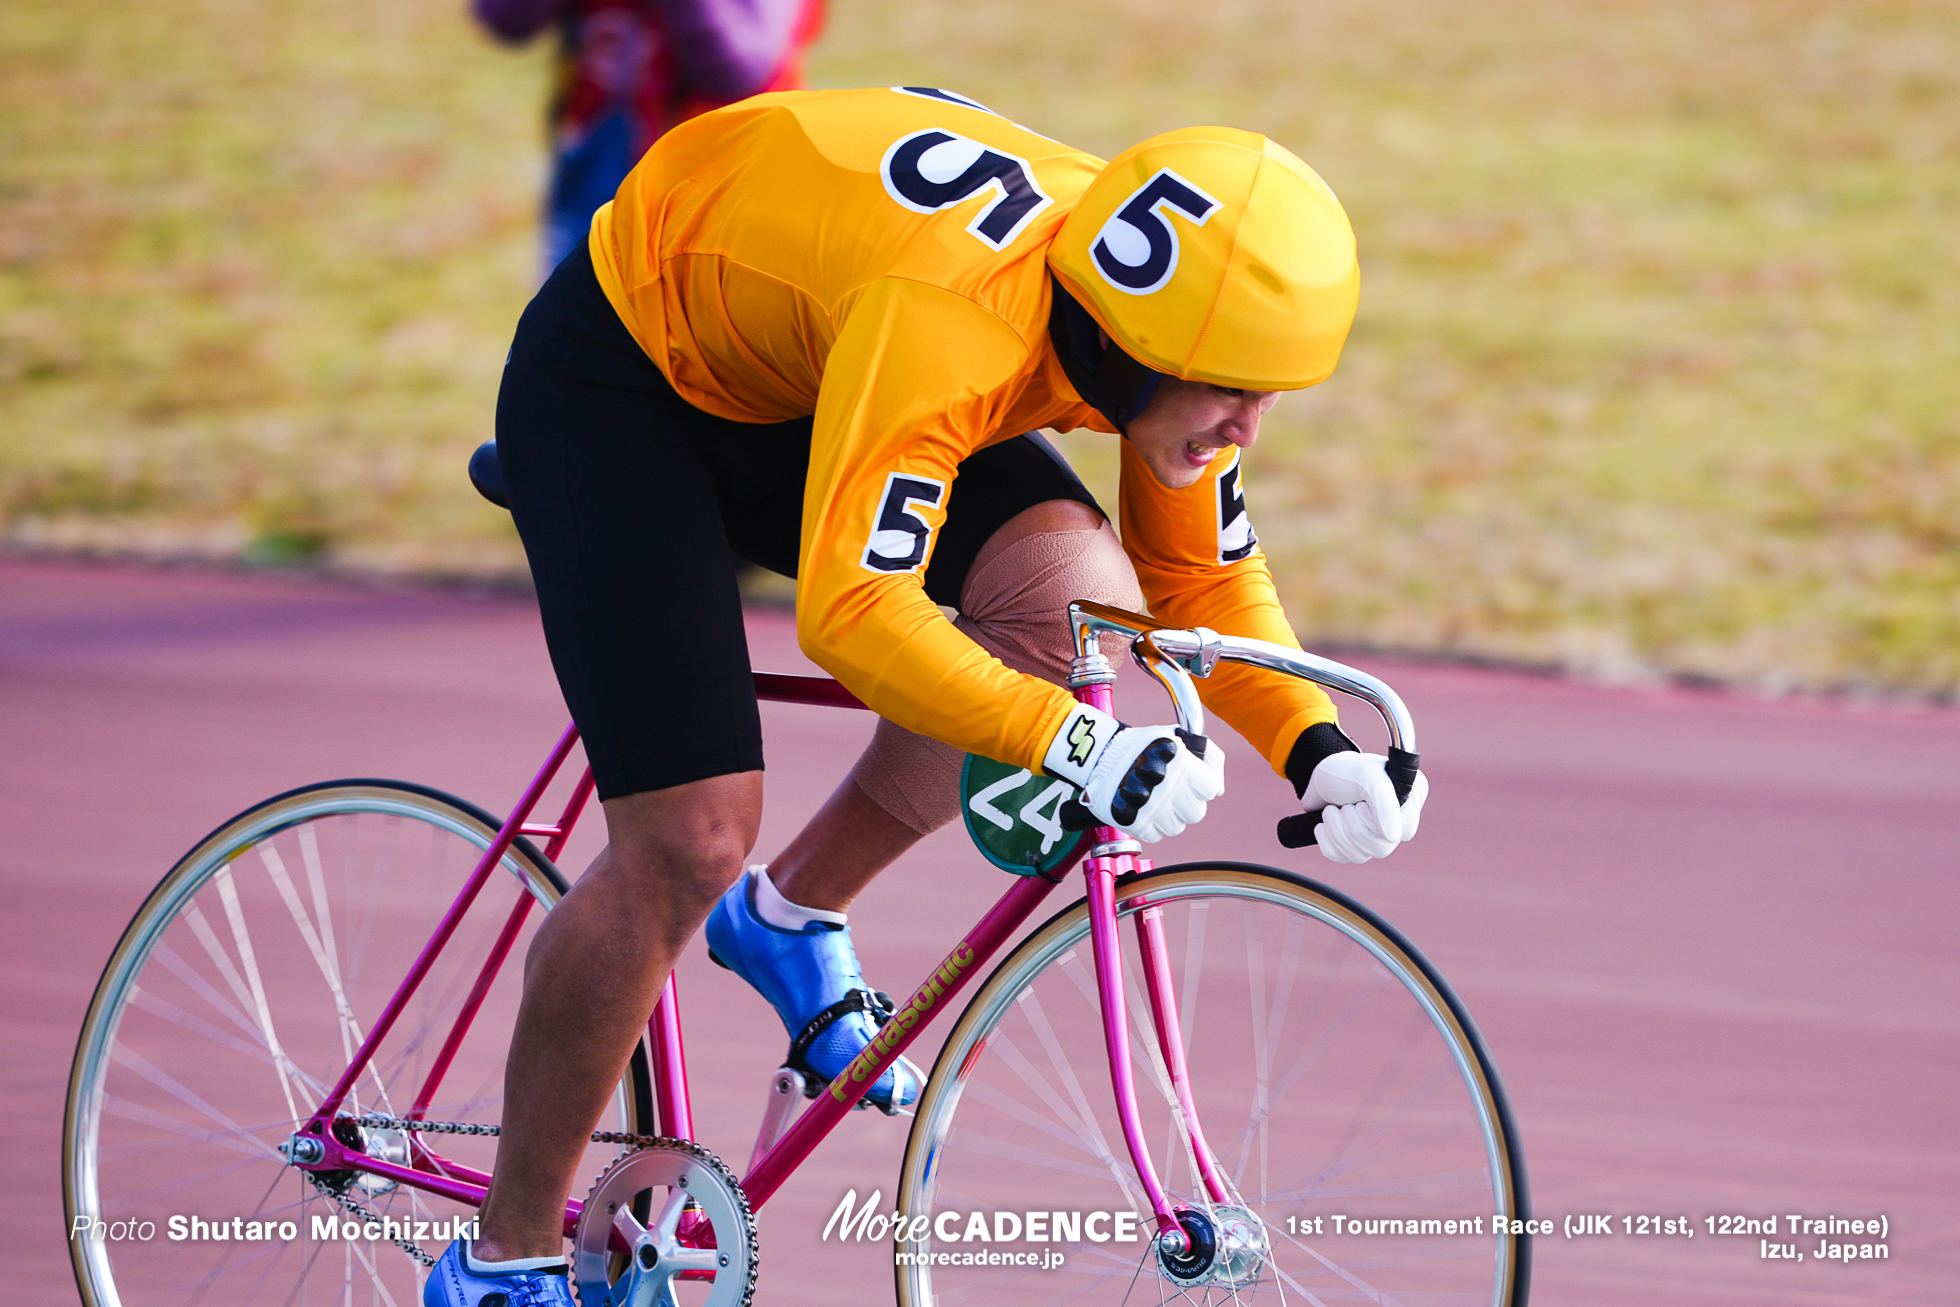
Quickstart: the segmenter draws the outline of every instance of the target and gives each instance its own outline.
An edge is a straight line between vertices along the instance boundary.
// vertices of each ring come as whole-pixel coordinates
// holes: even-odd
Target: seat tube
[[[675,979],[671,974],[649,1019],[648,1034],[649,1059],[660,1134],[668,1137],[692,1141],[694,1137],[684,1049]]]

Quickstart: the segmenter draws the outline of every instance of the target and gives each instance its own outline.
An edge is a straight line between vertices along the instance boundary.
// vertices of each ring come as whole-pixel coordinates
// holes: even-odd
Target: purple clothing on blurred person
[[[762,91],[800,86],[800,55],[821,26],[822,0],[471,0],[477,19],[501,40],[522,43],[555,22],[560,32],[559,70],[549,113],[554,165],[544,224],[547,268],[555,265],[589,229],[592,213],[607,201],[650,143],[685,118]]]
[[[808,7],[804,0],[651,0],[649,7],[658,14],[676,48],[681,80],[689,92],[707,98],[731,102],[764,89],[783,63],[798,22]],[[562,10],[562,0],[473,0],[474,12],[481,23],[506,42],[520,43],[535,35]]]

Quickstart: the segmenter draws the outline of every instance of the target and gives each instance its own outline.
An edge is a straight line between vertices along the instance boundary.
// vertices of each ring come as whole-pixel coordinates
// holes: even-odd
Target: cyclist
[[[1245,509],[1238,458],[1281,391],[1313,385],[1331,373],[1353,317],[1358,285],[1353,236],[1337,198],[1303,162],[1258,134],[1201,127],[1149,139],[1106,164],[942,90],[902,88],[764,95],[682,124],[653,147],[522,316],[499,398],[497,435],[506,490],[531,562],[553,664],[584,739],[608,821],[609,845],[537,932],[507,1069],[503,1136],[476,1246],[452,1245],[430,1277],[427,1303],[566,1302],[561,1207],[585,1142],[682,947],[706,919],[712,953],[765,994],[796,1038],[793,1058],[820,1080],[839,1071],[876,1031],[843,917],[851,898],[902,850],[954,812],[958,753],[972,751],[1072,781],[1096,818],[1148,842],[1180,831],[1223,791],[1221,748],[1168,726],[1130,726],[1064,692],[1067,598],[1149,605],[1157,619],[1294,644]],[[798,637],[809,655],[884,718],[850,778],[767,872],[741,875],[760,817],[762,750],[734,571],[739,556],[796,576]],[[1385,855],[1416,831],[1424,783],[1399,807],[1379,756],[1355,751],[1324,692],[1296,679],[1228,664],[1202,685],[1207,705],[1244,734],[1323,819],[1322,853],[1349,862]],[[1086,426],[1124,436],[1120,546],[1090,495],[1030,430]],[[866,1097],[890,1111],[917,1099],[919,1072],[899,1064]],[[656,668],[679,657],[685,688],[663,693]]]

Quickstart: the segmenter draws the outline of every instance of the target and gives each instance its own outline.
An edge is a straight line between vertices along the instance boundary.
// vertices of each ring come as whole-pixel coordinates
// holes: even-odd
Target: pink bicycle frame
[[[1020,876],[901,1007],[920,1014],[909,1030],[894,1020],[753,1166],[742,1182],[752,1209],[759,1209],[881,1075],[961,992],[1070,871],[1084,849],[1094,963],[1115,1101],[1126,1144],[1162,1236],[1183,1239],[1174,1208],[1149,1158],[1134,1089],[1127,1012],[1114,896],[1116,878],[1151,869],[1135,843],[1113,828],[1099,827],[1078,843],[1077,853],[1050,878]],[[364,1171],[471,1205],[481,1205],[490,1176],[438,1155],[413,1134],[407,1166],[376,1158],[333,1133],[333,1122],[383,1041],[518,836],[542,838],[546,857],[556,859],[593,792],[592,773],[586,769],[554,823],[529,820],[579,738],[576,726],[568,727],[488,847],[345,1071],[296,1136],[312,1146],[293,1149],[294,1165],[310,1171]],[[1205,1142],[1185,1071],[1182,1034],[1158,915],[1147,908],[1136,915],[1137,937],[1154,1032],[1205,1187],[1214,1202],[1229,1202],[1228,1191]],[[659,1133],[692,1140],[693,1130],[677,992],[670,977],[648,1022],[647,1048]],[[519,894],[407,1115],[422,1118],[512,948],[533,903],[528,891]],[[755,673],[758,699],[851,708],[866,706],[828,678]],[[1078,687],[1076,699],[1107,711],[1113,706],[1109,684]],[[564,1222],[570,1236],[583,1209],[574,1199],[567,1203]]]

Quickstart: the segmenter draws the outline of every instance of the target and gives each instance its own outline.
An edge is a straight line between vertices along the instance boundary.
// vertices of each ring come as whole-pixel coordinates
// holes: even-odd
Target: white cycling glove
[[[1043,757],[1043,770],[1082,789],[1081,803],[1099,820],[1147,844],[1178,833],[1205,817],[1209,801],[1223,794],[1224,753],[1217,743],[1170,726],[1132,727],[1091,706],[1078,704],[1063,722]]]
[[[1348,751],[1329,754],[1316,765],[1300,798],[1303,811],[1324,813],[1316,834],[1316,844],[1325,858],[1336,863],[1359,863],[1386,856],[1416,833],[1428,788],[1427,776],[1418,771],[1406,802],[1398,803],[1386,768],[1388,760],[1384,755]]]

